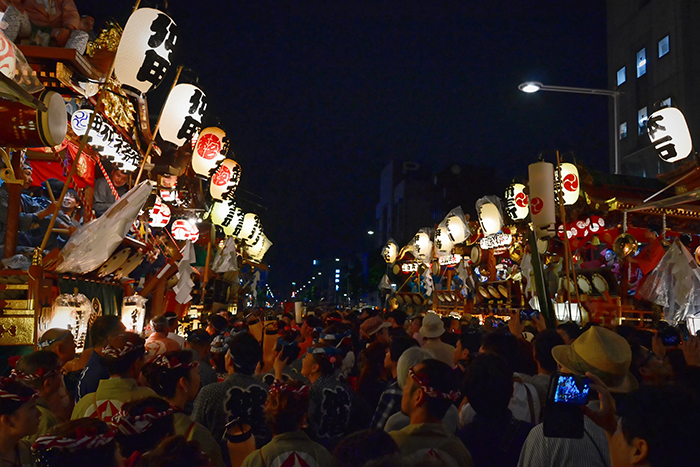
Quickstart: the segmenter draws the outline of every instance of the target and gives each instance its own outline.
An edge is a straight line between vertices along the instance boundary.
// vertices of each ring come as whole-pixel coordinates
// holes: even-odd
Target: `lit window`
[[[638,110],[638,134],[641,135],[645,133],[646,131],[646,124],[648,119],[647,108],[646,106]]]
[[[667,54],[668,53],[670,49],[669,42],[669,36],[667,35],[658,42],[658,57],[660,58]]]
[[[621,140],[626,138],[627,136],[627,122],[622,122],[624,123],[620,124],[619,131],[619,139]]]
[[[669,107],[673,106],[672,105],[671,97],[667,97],[669,98],[663,100],[661,103],[661,108]]]
[[[646,72],[646,66],[647,62],[646,57],[646,49],[642,48],[637,54],[636,66],[637,74],[637,78],[643,76]]]
[[[619,86],[626,82],[626,67],[621,67],[617,72],[617,85]]]

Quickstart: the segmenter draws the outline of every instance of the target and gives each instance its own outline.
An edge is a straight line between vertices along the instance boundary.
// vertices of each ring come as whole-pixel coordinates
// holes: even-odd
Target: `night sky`
[[[520,82],[534,80],[553,85],[607,88],[605,0],[585,2],[467,1],[273,1],[229,2],[205,0],[196,2],[171,1],[166,9],[181,30],[177,62],[195,71],[210,103],[209,120],[227,131],[235,157],[244,169],[237,197],[243,210],[259,213],[266,234],[274,244],[264,260],[271,265],[269,280],[273,291],[290,293],[292,281],[307,281],[314,258],[345,257],[367,246],[366,232],[374,227],[374,209],[378,200],[380,171],[392,158],[421,161],[429,170],[441,170],[455,163],[495,166],[504,178],[527,174],[527,166],[543,151],[572,151],[590,167],[608,171],[608,98],[542,92],[529,96],[516,89]],[[75,0],[82,14],[92,14],[98,22],[111,15],[124,25],[130,9],[125,2],[86,6]],[[172,81],[170,76],[149,100],[151,113],[158,114],[157,103]],[[142,1],[142,6],[164,6]]]

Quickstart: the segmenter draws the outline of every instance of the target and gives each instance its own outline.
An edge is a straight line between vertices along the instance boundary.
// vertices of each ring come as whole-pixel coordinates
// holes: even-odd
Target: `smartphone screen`
[[[565,375],[559,374],[553,397],[553,402],[574,405],[584,405],[588,402],[588,398],[590,389],[590,383],[588,378],[580,377],[573,375]]]
[[[678,326],[679,331],[681,335],[683,342],[687,342],[690,338],[690,334],[687,326],[686,323],[679,323]]]

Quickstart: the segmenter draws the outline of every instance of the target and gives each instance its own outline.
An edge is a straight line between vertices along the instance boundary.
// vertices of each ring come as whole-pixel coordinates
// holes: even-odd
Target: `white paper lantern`
[[[225,132],[219,128],[215,127],[208,127],[201,131],[193,152],[192,159],[192,167],[195,173],[203,176],[210,177],[216,170],[219,163],[225,159],[229,144]]]
[[[174,221],[171,227],[171,232],[175,240],[182,241],[190,240],[194,243],[198,240],[199,236],[199,230],[195,223],[185,219],[179,219]]]
[[[245,214],[242,210],[235,205],[234,201],[228,200],[229,201],[216,202],[213,204],[210,217],[211,222],[215,225],[221,226],[223,228],[225,235],[230,236],[237,237],[242,230]]]
[[[435,247],[439,256],[449,255],[454,247],[454,244],[451,239],[448,232],[447,228],[441,225],[437,227],[435,231],[434,242]]]
[[[684,159],[692,152],[693,145],[691,136],[685,119],[682,113],[679,109],[671,107],[667,107],[654,112],[649,118],[647,124],[647,130],[651,141],[661,159],[669,163]]]
[[[84,294],[61,294],[53,302],[51,318],[47,328],[48,329],[54,328],[65,329],[71,332],[76,344],[76,352],[82,352],[84,348],[87,335],[88,325],[92,311],[91,301]]]
[[[421,229],[416,233],[411,242],[416,259],[417,259],[423,262],[430,262],[432,259],[432,250],[433,244],[428,233],[428,229]]]
[[[561,192],[563,196],[563,203],[566,205],[574,205],[580,196],[580,182],[577,168],[574,164],[568,163],[561,163],[561,178],[557,173],[557,188],[556,193],[559,194],[559,187],[561,187]]]
[[[257,262],[261,262],[268,249],[272,246],[272,242],[262,233],[259,239],[254,245],[245,248],[250,258]]]
[[[249,241],[254,239],[258,234],[261,228],[260,218],[255,214],[251,213],[247,213],[244,217],[243,223],[240,231],[237,237],[244,240]]]
[[[395,263],[398,253],[398,244],[391,238],[384,247],[382,251],[382,256],[385,261],[389,264]]]
[[[447,233],[452,243],[457,244],[464,242],[471,233],[464,219],[464,215],[448,215],[443,221],[447,231]]]
[[[147,92],[161,83],[170,66],[172,56],[178,41],[178,33],[176,24],[163,12],[149,8],[142,8],[135,11],[130,17],[123,31],[115,57],[114,70],[118,80],[123,84],[136,89],[142,93]]]
[[[555,233],[555,221],[554,174],[554,167],[551,163],[543,162],[538,162],[528,166],[529,167],[530,211],[532,220],[537,238],[547,238],[552,237]]]
[[[149,222],[151,227],[165,227],[169,223],[171,216],[171,211],[168,205],[162,202],[161,198],[157,197],[155,202],[154,207],[149,210]]]
[[[205,94],[196,86],[184,83],[175,86],[170,93],[163,108],[159,132],[161,138],[174,144],[180,146],[191,139],[193,134],[201,125],[202,119],[207,107]]]
[[[483,235],[486,236],[498,233],[502,229],[503,223],[501,213],[498,205],[492,199],[496,197],[485,197],[477,200],[476,206],[482,229]]]
[[[241,169],[240,165],[235,161],[231,159],[224,159],[221,163],[211,179],[210,186],[210,193],[212,198],[222,200],[229,200],[233,199],[236,190],[240,181]]]
[[[160,196],[164,202],[175,202],[179,201],[179,192],[175,189],[170,190],[164,189],[160,189],[159,192]]]
[[[127,332],[133,332],[139,334],[143,331],[146,311],[146,303],[148,299],[137,294],[132,296],[124,296],[121,313],[121,320],[125,327]]]
[[[506,206],[505,211],[512,220],[522,220],[526,218],[529,213],[529,202],[527,194],[524,191],[526,187],[520,183],[512,183],[506,190],[505,194]]]

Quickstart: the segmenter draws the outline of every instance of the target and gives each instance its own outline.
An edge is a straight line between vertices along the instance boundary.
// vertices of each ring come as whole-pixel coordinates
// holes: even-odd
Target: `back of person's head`
[[[166,438],[154,449],[140,458],[135,467],[211,467],[211,462],[207,455],[203,453],[197,441],[189,441],[181,435]]]
[[[424,361],[435,357],[434,353],[430,350],[419,347],[412,347],[404,351],[404,352],[397,362],[397,379],[398,385],[401,389],[405,386],[408,376],[408,372],[410,368]]]
[[[59,347],[70,339],[73,340],[73,336],[70,330],[59,328],[51,328],[43,333],[41,337],[38,341],[38,348],[41,349],[50,350],[58,353],[58,347]]]
[[[174,422],[173,411],[169,403],[159,397],[149,397],[128,402],[123,405],[119,413],[114,419],[117,430],[116,440],[119,445],[121,453],[125,458],[130,456],[135,452],[145,453],[153,449],[166,437],[174,434]]]
[[[466,369],[463,381],[464,394],[477,414],[484,417],[503,414],[507,410],[513,391],[513,372],[505,360],[497,354],[485,353],[476,356],[472,362]]]
[[[389,349],[390,353],[390,359],[395,362],[397,362],[403,353],[410,348],[419,346],[418,342],[414,339],[410,337],[402,336],[397,336],[392,339]]]
[[[490,352],[499,355],[504,358],[510,367],[511,367],[515,372],[518,366],[518,355],[519,349],[517,339],[515,336],[507,332],[498,331],[483,335],[482,346],[483,352]]]
[[[209,348],[212,340],[212,336],[203,329],[202,328],[189,331],[187,335],[186,342],[188,346],[194,349]]]
[[[630,447],[638,447],[639,440],[644,440],[647,448],[646,457],[646,464],[652,467],[667,466],[697,465],[697,454],[692,447],[700,436],[700,405],[697,394],[676,386],[668,385],[659,386],[643,386],[638,390],[627,395],[623,400],[618,411],[622,433],[629,447],[621,447],[626,451],[630,451]]]
[[[481,333],[465,325],[461,327],[461,332],[458,339],[462,349],[465,350],[469,350],[470,354],[474,354],[478,353],[482,341],[482,337]]]
[[[163,333],[168,333],[169,329],[168,319],[164,315],[160,315],[153,318],[151,322],[154,332]]]
[[[456,402],[458,395],[457,389],[458,385],[451,367],[442,361],[435,359],[428,359],[413,367],[413,379],[412,392],[415,392],[418,388],[422,388],[426,397],[426,406],[428,415],[434,419],[442,420],[453,402]]]
[[[342,363],[343,358],[339,349],[323,343],[318,343],[310,347],[306,352],[311,354],[314,361],[319,367],[319,370],[322,375],[326,375],[333,374],[337,368],[339,368]]]
[[[133,365],[143,358],[145,351],[145,341],[141,337],[134,333],[126,332],[128,333],[122,333],[109,339],[103,350],[103,358],[110,375],[125,376],[129,373]]]
[[[12,415],[25,404],[31,402],[37,398],[36,390],[32,387],[20,381],[4,377],[0,379],[0,416],[7,415]]]
[[[551,349],[558,345],[564,345],[564,340],[555,330],[549,329],[538,333],[533,341],[535,358],[543,369],[549,372],[553,372],[557,370],[557,363],[552,356]]]
[[[210,314],[208,318],[208,322],[210,326],[214,329],[216,333],[220,333],[224,331],[227,326],[227,322],[225,318],[217,314]]]
[[[572,341],[578,338],[582,332],[581,328],[576,322],[571,321],[562,323],[557,326],[557,330],[564,332]]]
[[[50,429],[46,435],[38,437],[32,449],[37,467],[75,467],[80,466],[99,467],[121,467],[117,455],[117,445],[114,434],[107,423],[97,418],[82,418],[63,423]]]
[[[37,389],[41,389],[46,381],[54,376],[59,375],[62,365],[59,357],[56,353],[46,350],[41,350],[22,356],[18,362],[12,374],[13,377]]]
[[[299,331],[289,326],[285,326],[279,330],[275,349],[277,353],[281,351],[280,358],[284,360],[289,364],[298,358],[301,350],[298,343],[297,338],[299,335]]]
[[[104,315],[96,318],[91,326],[89,331],[92,344],[95,347],[102,347],[107,343],[108,339],[120,333],[124,332],[125,328],[119,317],[115,315]]]
[[[192,369],[197,367],[197,363],[194,360],[194,355],[191,351],[185,350],[179,350],[177,351],[170,351],[158,356],[142,368],[142,374],[145,378],[149,387],[155,391],[159,396],[166,398],[173,398],[176,394],[177,386],[183,378],[188,382],[192,379]]]
[[[403,327],[405,323],[407,318],[406,313],[398,309],[395,310],[387,314],[387,318],[393,318],[397,326]]]
[[[228,338],[227,342],[235,371],[245,375],[252,375],[262,358],[262,348],[256,339],[249,332],[240,332]]]
[[[264,412],[268,424],[273,434],[276,435],[299,430],[304,422],[309,406],[309,387],[301,384],[299,381],[292,380],[282,383],[276,380],[271,386]]]
[[[312,329],[316,329],[317,328],[322,327],[323,323],[322,323],[321,319],[314,315],[307,315],[304,320],[305,324]]]
[[[373,460],[396,454],[398,451],[398,447],[395,441],[387,432],[377,429],[366,429],[346,436],[333,450],[333,467],[353,467],[362,466]]]

